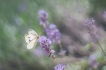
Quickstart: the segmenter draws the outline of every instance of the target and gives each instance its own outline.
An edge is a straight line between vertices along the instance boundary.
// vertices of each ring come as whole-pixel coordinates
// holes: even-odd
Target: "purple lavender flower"
[[[89,65],[94,68],[97,68],[98,66],[98,62],[96,60],[95,56],[93,54],[91,57],[90,55],[89,61]]]
[[[40,36],[39,42],[41,47],[48,53],[50,52],[49,48],[50,48],[51,41],[44,36],[42,36],[41,38]]]
[[[59,64],[55,66],[54,69],[55,70],[64,70],[65,67],[66,69],[66,65],[64,64]]]
[[[45,30],[47,34],[47,35],[52,42],[54,43],[58,43],[60,40],[61,34],[57,28],[56,25],[52,24],[50,24],[48,29],[47,27]]]
[[[91,20],[89,19],[86,20],[84,24],[85,26],[89,26],[93,24],[94,24],[95,20],[92,18]]]
[[[103,17],[106,22],[106,11],[104,11]]]
[[[43,10],[39,10],[38,13],[40,25],[41,25],[45,28],[48,24],[48,13],[47,12]]]
[[[55,57],[54,54],[55,51],[52,49],[50,45],[51,45],[51,41],[44,36],[41,36],[39,39],[40,46],[42,47],[47,54],[49,54],[49,56],[52,56],[54,58]]]
[[[86,26],[87,29],[90,36],[90,40],[94,42],[95,42],[95,36],[97,39],[96,35],[97,37],[96,33],[96,29],[94,23],[95,21],[92,17],[91,21],[90,19],[87,19],[83,25]]]

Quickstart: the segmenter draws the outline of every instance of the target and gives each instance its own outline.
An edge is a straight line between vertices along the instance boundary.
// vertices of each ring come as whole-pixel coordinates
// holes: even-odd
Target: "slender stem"
[[[97,43],[104,54],[106,57],[106,55],[102,47],[99,42],[95,36],[94,34],[94,36],[95,38]]]
[[[63,49],[61,42],[58,43],[58,44],[60,48],[60,53],[63,53],[61,54],[63,58],[64,57],[66,56],[66,51],[64,50]]]
[[[56,64],[58,64],[58,61],[55,59],[54,59]]]
[[[106,56],[106,55],[103,49],[98,41],[97,42],[101,49],[105,56]]]
[[[60,50],[62,50],[62,46],[60,41],[58,44],[60,48]]]
[[[86,16],[84,15],[86,14],[83,14],[85,19],[87,20]]]

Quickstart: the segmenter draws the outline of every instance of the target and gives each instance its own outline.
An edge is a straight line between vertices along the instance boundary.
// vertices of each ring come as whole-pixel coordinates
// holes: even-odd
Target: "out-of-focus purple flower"
[[[38,13],[39,20],[40,26],[41,24],[44,28],[47,27],[48,23],[48,13],[47,12],[43,10],[39,10]]]
[[[61,33],[60,32],[57,28],[56,25],[52,24],[50,24],[48,28],[45,29],[46,33],[49,38],[53,43],[57,43],[60,42]]]
[[[44,36],[43,36],[39,38],[39,42],[41,47],[48,53],[50,52],[49,48],[50,48],[51,41]]]
[[[106,22],[106,11],[104,11],[103,17]]]
[[[95,38],[97,38],[96,35],[97,37],[96,32],[95,23],[94,25],[95,21],[93,18],[91,20],[89,19],[86,20],[83,25],[86,26],[87,29],[90,36],[90,40],[94,42],[95,42]]]
[[[44,36],[41,36],[39,39],[40,46],[42,47],[47,54],[49,54],[50,57],[51,55],[54,59],[54,53],[55,51],[51,48],[50,44],[51,46],[51,41]]]
[[[97,68],[98,66],[98,62],[96,60],[95,56],[93,54],[91,57],[90,55],[89,61],[89,65],[94,68]]]
[[[59,64],[55,66],[54,69],[55,70],[64,70],[65,67],[66,69],[66,65],[64,64]]]
[[[25,8],[25,4],[21,3],[23,4],[19,4],[18,8],[19,12],[23,12],[24,11],[26,7]]]
[[[92,18],[91,20],[89,19],[86,20],[84,24],[85,26],[89,26],[93,24],[94,24],[95,20]]]

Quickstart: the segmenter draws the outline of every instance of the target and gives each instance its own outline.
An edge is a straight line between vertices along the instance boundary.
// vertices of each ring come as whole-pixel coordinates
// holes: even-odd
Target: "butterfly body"
[[[39,36],[34,30],[30,29],[29,28],[28,34],[25,34],[25,40],[27,44],[27,49],[30,49],[34,47],[37,43],[38,42]]]

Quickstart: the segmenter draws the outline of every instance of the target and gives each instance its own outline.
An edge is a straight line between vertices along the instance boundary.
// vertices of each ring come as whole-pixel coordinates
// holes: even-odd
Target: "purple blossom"
[[[91,20],[89,19],[86,20],[84,24],[85,26],[89,26],[93,24],[94,24],[95,20],[92,18]]]
[[[104,11],[103,17],[106,22],[106,11]]]
[[[54,69],[55,70],[64,70],[65,67],[66,69],[66,65],[64,64],[59,64],[55,66]]]
[[[50,24],[48,28],[45,29],[46,33],[50,40],[54,43],[58,43],[60,40],[61,34],[57,28],[56,25],[52,24]]]
[[[51,46],[51,41],[44,36],[41,36],[39,39],[40,46],[42,47],[47,54],[49,54],[50,57],[51,55],[54,59],[54,53],[55,51],[51,48],[50,44]]]
[[[39,21],[40,25],[41,25],[45,28],[48,24],[48,13],[47,12],[43,10],[39,10],[38,13]]]
[[[87,29],[90,36],[90,40],[94,42],[95,42],[95,36],[97,39],[96,35],[97,37],[96,32],[96,28],[94,22],[95,24],[95,21],[92,17],[91,21],[90,19],[87,19],[83,25],[86,26]]]
[[[89,61],[89,65],[94,68],[97,68],[98,64],[98,62],[96,60],[95,56],[93,54],[91,57],[90,55]]]
[[[39,38],[39,42],[41,47],[48,53],[50,52],[49,48],[50,48],[51,41],[44,36],[43,36]]]

